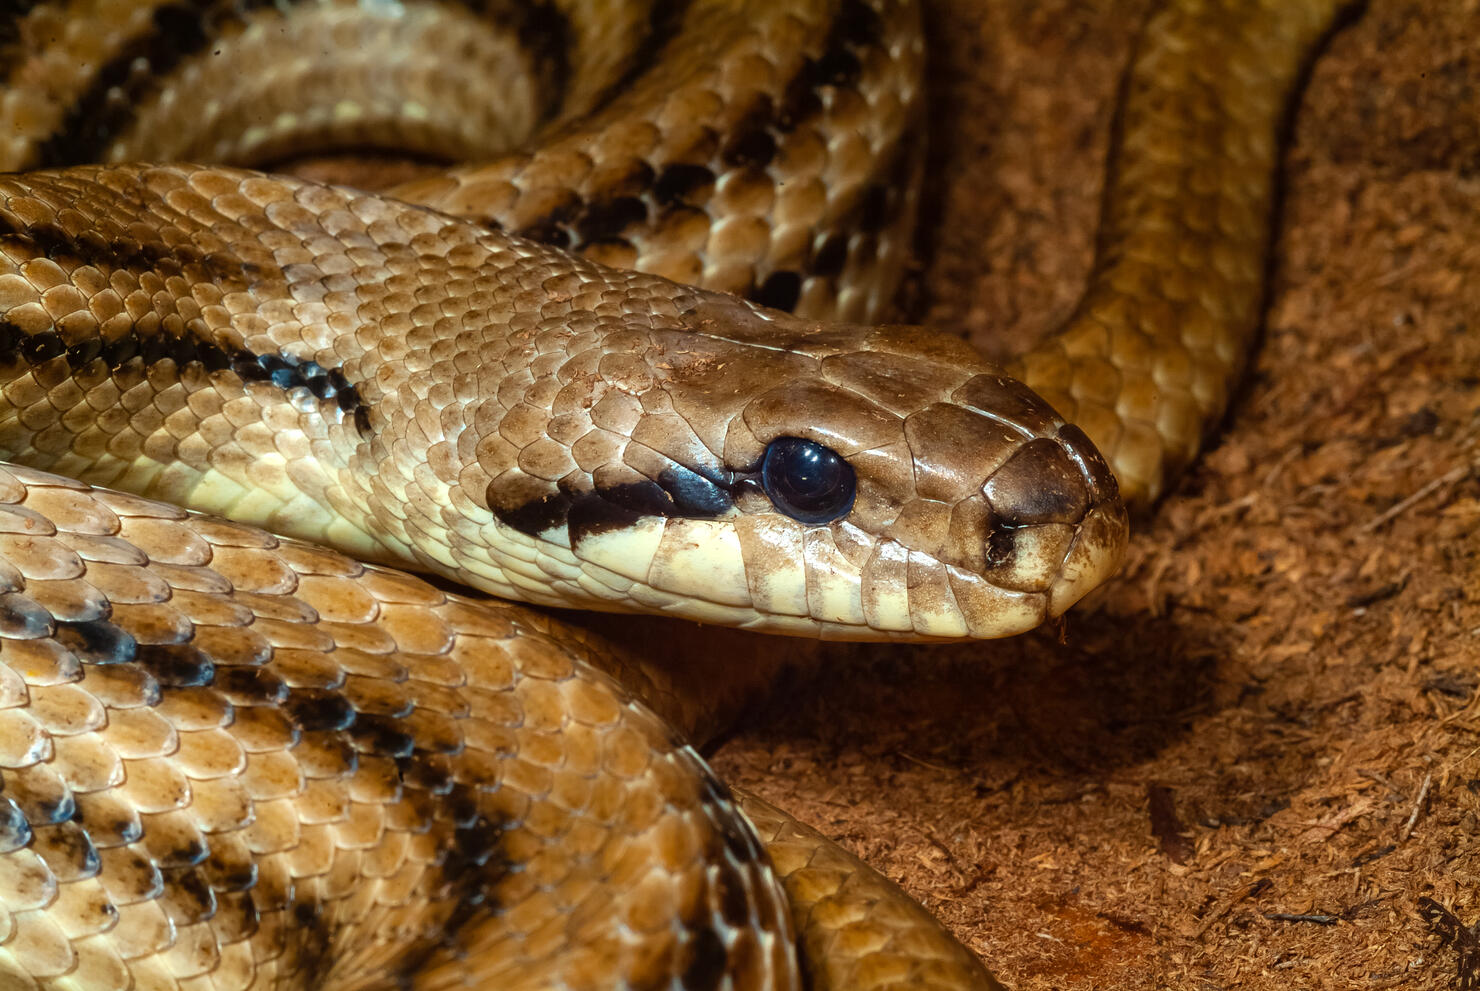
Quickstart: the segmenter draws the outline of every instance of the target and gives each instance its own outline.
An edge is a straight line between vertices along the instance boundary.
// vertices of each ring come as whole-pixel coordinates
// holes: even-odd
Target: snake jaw
[[[1077,425],[1069,425],[1059,431],[1058,439],[1086,482],[1091,504],[1079,524],[1075,539],[1061,563],[1058,575],[1049,589],[1051,617],[1061,615],[1091,591],[1112,576],[1121,563],[1128,540],[1129,531],[1128,514],[1115,476],[1106,459]]]
[[[1128,536],[1127,517],[1113,476],[1102,457],[1080,430],[1059,421],[1045,425],[1048,435],[1027,439],[989,476],[976,495],[956,504],[951,530],[962,532],[931,559],[918,551],[900,552],[907,593],[892,605],[893,623],[881,623],[888,611],[880,600],[871,612],[872,625],[890,630],[889,639],[910,640],[986,639],[1017,635],[1061,614],[1113,574],[1121,561]]]
[[[996,584],[1025,591],[1045,592],[1048,596],[1047,618],[1057,617],[1114,572],[1125,548],[1128,524],[1113,473],[1087,436],[1074,425],[1061,426],[1054,438],[1032,439],[989,478],[983,489],[990,513],[986,577]]]

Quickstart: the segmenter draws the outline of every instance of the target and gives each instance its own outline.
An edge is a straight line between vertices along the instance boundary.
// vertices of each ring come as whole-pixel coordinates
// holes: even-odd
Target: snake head
[[[818,325],[707,293],[694,293],[672,327],[659,319],[595,364],[590,377],[567,376],[539,438],[514,451],[504,437],[485,446],[486,463],[515,466],[486,474],[485,502],[502,529],[554,547],[536,567],[542,587],[519,594],[559,604],[662,612],[706,622],[830,639],[957,640],[1015,635],[1060,614],[1114,571],[1124,548],[1128,526],[1113,474],[1087,437],[1031,392],[953,337],[919,327]],[[569,571],[559,596],[543,593],[547,576]]]

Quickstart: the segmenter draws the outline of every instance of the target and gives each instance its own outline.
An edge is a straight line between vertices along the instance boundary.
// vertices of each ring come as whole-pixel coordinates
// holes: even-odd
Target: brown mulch
[[[1480,1],[1374,0],[1317,63],[1294,130],[1272,304],[1256,368],[1215,448],[1138,530],[1122,576],[1058,630],[1016,642],[944,648],[857,648],[826,678],[828,692],[787,695],[716,755],[718,770],[836,837],[917,895],[1014,988],[1464,988],[1479,980],[1480,835],[1480,332],[1480,71]],[[939,195],[927,220],[918,294],[930,323],[965,330],[989,350],[1014,347],[1068,313],[1087,270],[1111,97],[1143,0],[936,0],[930,8],[938,112],[931,176]]]

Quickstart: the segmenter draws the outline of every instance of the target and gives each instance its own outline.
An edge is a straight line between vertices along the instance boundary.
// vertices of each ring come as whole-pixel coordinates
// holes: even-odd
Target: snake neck
[[[545,435],[565,406],[597,403],[596,383],[646,331],[679,328],[695,294],[647,276],[560,263],[539,245],[502,238],[446,216],[365,194],[218,168],[80,168],[0,183],[0,456],[224,516],[375,559],[408,561],[442,572],[502,575],[512,566],[503,558],[466,561],[463,548],[516,541],[528,544],[533,530],[499,523],[486,505],[495,476],[540,479],[540,492],[512,482],[500,504],[506,519],[547,495],[576,466]],[[499,576],[494,590],[515,594]]]

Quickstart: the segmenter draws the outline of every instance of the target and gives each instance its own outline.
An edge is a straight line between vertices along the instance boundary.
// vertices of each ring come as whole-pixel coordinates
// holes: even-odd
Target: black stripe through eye
[[[659,484],[672,499],[675,509],[682,515],[697,517],[717,516],[726,512],[733,506],[734,499],[728,488],[680,465],[675,465],[660,473]]]
[[[531,492],[519,483],[490,482],[486,494],[487,506],[502,523],[524,533],[535,535],[565,523],[573,546],[587,536],[629,526],[645,517],[680,517],[700,519],[720,517],[733,508],[735,479],[731,473],[714,473],[712,477],[674,463],[661,472],[657,481],[626,482],[585,491]]]

